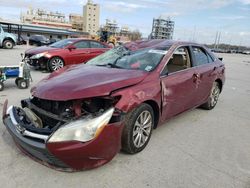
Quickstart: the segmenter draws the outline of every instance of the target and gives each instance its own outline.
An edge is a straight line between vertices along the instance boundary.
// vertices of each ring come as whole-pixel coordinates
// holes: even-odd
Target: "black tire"
[[[18,86],[18,81],[22,79],[23,78],[16,78],[15,81],[16,86]]]
[[[19,79],[18,82],[18,88],[20,89],[24,89],[28,88],[28,84],[26,80],[22,79]]]
[[[13,49],[14,45],[14,42],[12,40],[8,40],[8,39],[3,42],[3,47],[6,49]]]
[[[4,83],[0,81],[0,91],[3,91],[4,89]]]
[[[143,150],[147,145],[150,139],[154,125],[154,113],[152,107],[149,105],[144,103],[126,115],[125,124],[122,134],[122,150],[130,154],[134,154],[139,152]],[[151,117],[150,122],[146,123],[147,121],[144,122],[142,126],[148,127],[148,131],[143,131],[140,127],[141,125],[136,127],[136,123],[138,126],[139,119],[143,113],[149,115],[148,117]],[[140,145],[136,146],[136,143],[139,139],[139,144]],[[146,140],[143,141],[142,137],[146,137],[147,136]],[[143,143],[141,143],[141,139]],[[147,132],[147,135],[145,135],[146,133]],[[140,136],[139,137],[139,138],[136,137]],[[147,115],[146,118],[147,120]]]
[[[219,95],[221,91],[220,86],[218,82],[214,82],[213,85],[213,86],[211,90],[210,95],[207,102],[202,105],[201,108],[208,110],[212,110],[216,105],[218,101]]]
[[[62,58],[58,57],[54,57],[52,58],[48,61],[47,70],[50,72],[52,72],[64,67],[64,62]]]

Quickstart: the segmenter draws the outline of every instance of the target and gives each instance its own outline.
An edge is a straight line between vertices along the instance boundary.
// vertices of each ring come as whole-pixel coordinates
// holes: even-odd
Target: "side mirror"
[[[72,50],[76,49],[76,47],[72,45],[68,46],[67,49],[71,51]]]
[[[223,58],[221,57],[217,58],[221,61],[223,61]]]

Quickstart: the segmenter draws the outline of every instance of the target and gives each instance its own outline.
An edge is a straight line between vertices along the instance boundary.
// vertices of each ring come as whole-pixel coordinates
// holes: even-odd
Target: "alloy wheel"
[[[57,58],[56,58],[52,60],[51,65],[52,70],[55,71],[63,67],[64,65],[63,61],[61,59]]]
[[[220,92],[220,90],[218,84],[216,83],[213,88],[211,95],[211,106],[213,107],[217,104]]]
[[[139,148],[143,146],[147,141],[150,136],[150,134],[152,127],[153,122],[152,119],[151,113],[148,111],[143,111],[138,117],[135,122],[135,124],[133,130],[133,142],[135,146],[135,147]]]

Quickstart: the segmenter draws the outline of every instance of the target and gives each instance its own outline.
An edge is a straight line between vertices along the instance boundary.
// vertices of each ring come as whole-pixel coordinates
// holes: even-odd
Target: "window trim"
[[[160,78],[162,78],[170,76],[175,74],[178,73],[189,70],[190,69],[196,68],[193,65],[193,57],[191,52],[190,45],[179,45],[181,46],[177,46],[173,51],[173,52],[168,60],[163,67],[160,73]],[[190,63],[191,67],[185,69],[170,73],[164,74],[163,73],[164,68],[167,66],[170,60],[170,59],[175,51],[179,48],[182,48],[183,47],[187,48],[189,55]]]
[[[91,49],[101,49],[108,48],[106,46],[96,41],[89,41],[89,45]],[[93,48],[91,44],[92,42],[95,43],[99,44],[99,45],[103,47],[101,48]]]
[[[76,47],[76,50],[81,49],[89,49],[90,47],[90,42],[87,40],[81,40],[79,41],[78,41],[72,44],[72,45]],[[88,47],[86,48],[78,48],[74,45],[81,42],[87,42],[88,43]]]

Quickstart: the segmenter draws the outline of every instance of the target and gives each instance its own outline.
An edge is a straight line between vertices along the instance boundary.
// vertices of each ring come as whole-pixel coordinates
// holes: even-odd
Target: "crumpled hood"
[[[58,48],[54,48],[47,46],[40,46],[42,47],[37,47],[29,49],[25,51],[25,54],[35,55],[40,53],[53,51],[60,50]]]
[[[63,68],[51,74],[46,78],[41,81],[34,87],[31,90],[32,95],[42,99],[62,101],[77,99],[87,98],[101,96],[105,96],[109,95],[112,91],[129,86],[134,85],[140,82],[145,78],[148,73],[143,71],[137,70],[115,69],[116,68],[101,67],[88,65],[82,64],[84,65],[75,65]]]

